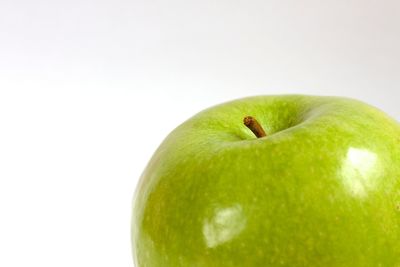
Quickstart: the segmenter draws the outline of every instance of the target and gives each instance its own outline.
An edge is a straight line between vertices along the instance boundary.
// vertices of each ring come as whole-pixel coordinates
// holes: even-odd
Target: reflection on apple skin
[[[203,232],[206,244],[210,249],[231,240],[241,232],[245,228],[246,222],[246,218],[240,205],[237,204],[230,207],[224,208],[219,208],[215,210],[215,214],[210,218],[205,220],[203,228]]]
[[[348,192],[355,197],[363,198],[367,195],[370,190],[373,190],[380,176],[379,169],[379,163],[377,155],[373,152],[369,150],[351,147],[350,147],[345,158],[343,165],[341,170],[342,174],[343,183]]]

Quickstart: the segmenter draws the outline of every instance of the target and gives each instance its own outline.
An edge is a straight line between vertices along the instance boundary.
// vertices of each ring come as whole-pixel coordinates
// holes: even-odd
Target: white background
[[[73,0],[65,1],[35,0],[0,0],[0,266],[8,267],[19,266],[61,267],[66,266],[132,266],[130,239],[131,198],[138,178],[152,154],[162,140],[174,127],[197,112],[211,105],[248,95],[294,93],[352,96],[377,106],[400,120],[400,2],[396,0],[376,1],[367,0],[303,1],[205,0],[201,1],[155,0]]]

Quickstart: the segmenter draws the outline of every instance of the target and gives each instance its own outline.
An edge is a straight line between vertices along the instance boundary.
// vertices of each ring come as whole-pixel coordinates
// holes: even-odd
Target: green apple
[[[134,197],[132,223],[132,237],[134,260],[138,267],[176,267],[265,266],[378,267],[400,267],[400,125],[380,110],[358,101],[346,98],[296,95],[260,96],[236,100],[213,107],[199,113],[175,129],[164,141],[155,153],[142,175]]]

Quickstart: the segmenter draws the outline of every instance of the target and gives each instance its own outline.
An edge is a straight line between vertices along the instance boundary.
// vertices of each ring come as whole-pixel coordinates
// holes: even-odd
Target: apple
[[[400,267],[400,124],[379,110],[356,100],[346,98],[297,95],[277,96],[256,96],[228,102],[202,111],[179,126],[165,139],[153,156],[140,179],[133,201],[132,230],[132,245],[135,264],[139,267],[194,267],[247,266],[262,267],[267,266],[378,267]]]

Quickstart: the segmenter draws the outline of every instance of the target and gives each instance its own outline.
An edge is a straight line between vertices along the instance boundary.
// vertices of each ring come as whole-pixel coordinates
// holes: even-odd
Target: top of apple
[[[197,114],[178,127],[171,135],[182,134],[194,142],[198,140],[214,142],[252,140],[256,137],[262,137],[253,132],[250,127],[243,127],[242,120],[250,120],[256,118],[263,131],[268,133],[268,139],[274,139],[283,134],[294,134],[300,131],[317,131],[333,129],[347,129],[348,132],[366,129],[365,126],[388,131],[386,135],[399,130],[399,124],[384,113],[376,108],[354,99],[339,97],[300,95],[275,95],[271,96],[257,96],[238,99],[209,108]]]
[[[200,168],[217,164],[229,158],[231,165],[230,169],[262,168],[271,169],[288,163],[312,166],[319,164],[318,168],[322,168],[327,163],[337,166],[341,165],[344,158],[352,157],[354,151],[365,151],[371,155],[380,155],[381,162],[389,161],[400,156],[400,124],[378,109],[357,100],[340,97],[334,97],[299,95],[276,95],[274,96],[256,96],[235,100],[209,108],[197,114],[179,126],[166,138],[157,151],[150,162],[147,169],[157,166],[163,170],[182,164],[191,164]],[[261,162],[269,162],[260,167]],[[162,158],[164,164],[159,164]],[[247,166],[242,166],[245,161]]]

